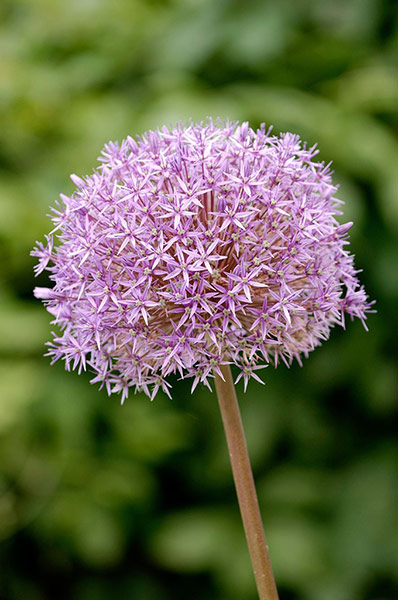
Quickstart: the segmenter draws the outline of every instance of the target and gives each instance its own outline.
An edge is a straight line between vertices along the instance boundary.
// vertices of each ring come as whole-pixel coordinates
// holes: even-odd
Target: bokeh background
[[[153,403],[143,396],[131,397],[124,406],[89,384],[89,375],[65,374],[62,363],[52,367],[43,355],[45,341],[50,338],[49,315],[31,295],[34,284],[47,285],[45,276],[34,282],[30,249],[51,228],[46,214],[60,192],[71,193],[70,173],[90,173],[103,143],[177,121],[217,116],[273,124],[276,131],[295,131],[310,144],[318,142],[322,160],[333,161],[340,196],[346,203],[344,221],[355,220],[350,239],[369,295],[377,301],[377,314],[369,316],[369,334],[356,322],[333,334],[301,367],[266,369],[263,387],[253,381],[246,394],[238,390],[271,554],[282,600],[396,600],[397,549],[393,533],[396,516],[396,456],[393,438],[396,391],[394,320],[398,285],[392,238],[398,222],[397,141],[392,131],[397,124],[398,82],[396,66],[397,21],[393,3],[386,0],[163,0],[2,0],[0,12],[0,600],[133,600],[254,600],[256,596],[215,396],[199,388],[191,398],[188,384],[174,382],[173,402],[159,395]]]

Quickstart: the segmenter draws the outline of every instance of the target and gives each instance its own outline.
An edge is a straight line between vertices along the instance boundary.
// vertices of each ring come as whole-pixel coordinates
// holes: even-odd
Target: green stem
[[[239,505],[250,554],[251,560],[260,600],[278,600],[278,595],[264,533],[246,442],[244,431],[230,368],[227,364],[220,367],[224,380],[215,372],[215,379],[216,389],[225,432]]]

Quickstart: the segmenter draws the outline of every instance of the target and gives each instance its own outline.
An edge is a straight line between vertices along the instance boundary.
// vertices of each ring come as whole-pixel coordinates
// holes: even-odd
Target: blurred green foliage
[[[256,596],[215,397],[200,389],[191,398],[187,384],[174,381],[174,401],[160,397],[152,404],[142,396],[131,397],[125,406],[89,385],[89,376],[65,373],[61,364],[51,367],[42,354],[50,333],[49,316],[33,297],[31,246],[51,228],[45,214],[60,192],[72,192],[68,174],[91,172],[103,143],[191,117],[197,120],[210,115],[273,124],[276,131],[294,130],[311,144],[318,141],[323,161],[333,160],[347,219],[357,222],[350,239],[369,294],[377,300],[378,313],[369,317],[369,334],[358,323],[348,324],[346,332],[338,331],[300,367],[265,371],[265,387],[252,382],[246,395],[239,391],[266,531],[282,600],[393,600],[396,596],[397,543],[392,534],[396,515],[396,459],[392,423],[396,406],[395,335],[393,330],[398,284],[392,237],[398,223],[397,142],[392,131],[397,124],[398,85],[396,62],[397,32],[394,5],[386,0],[163,0],[3,0],[0,4],[0,457],[0,600],[104,600],[111,597],[140,600],[253,600]]]

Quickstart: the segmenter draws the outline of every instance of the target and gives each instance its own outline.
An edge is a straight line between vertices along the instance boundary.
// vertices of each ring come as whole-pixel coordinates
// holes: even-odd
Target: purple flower
[[[246,387],[249,377],[259,378],[254,371],[271,362],[299,360],[328,337],[332,325],[344,325],[344,313],[364,320],[371,304],[357,279],[352,257],[347,250],[347,232],[352,224],[339,225],[336,217],[341,214],[328,166],[313,160],[318,151],[302,144],[297,136],[287,133],[276,137],[262,126],[256,133],[246,124],[209,122],[147,132],[140,138],[106,145],[99,160],[103,163],[88,177],[71,176],[77,188],[70,198],[63,195],[54,212],[54,231],[47,236],[47,245],[38,244],[32,254],[40,259],[36,274],[47,268],[55,285],[52,289],[35,288],[35,296],[43,300],[62,332],[48,345],[53,361],[63,357],[67,368],[90,369],[109,393],[121,391],[123,400],[132,386],[153,398],[160,387],[169,395],[167,377],[171,373],[193,378],[193,389],[200,382],[207,384],[222,364],[237,364]],[[53,247],[53,233],[57,232],[59,243]]]

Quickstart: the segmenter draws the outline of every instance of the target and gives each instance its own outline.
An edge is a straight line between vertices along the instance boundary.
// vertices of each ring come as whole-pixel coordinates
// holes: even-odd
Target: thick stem
[[[264,533],[245,437],[240,412],[230,368],[227,364],[220,367],[225,381],[216,373],[215,378],[216,389],[224,427],[226,436],[235,485],[243,523],[260,600],[278,600],[278,595]]]

